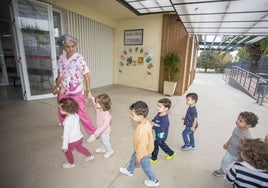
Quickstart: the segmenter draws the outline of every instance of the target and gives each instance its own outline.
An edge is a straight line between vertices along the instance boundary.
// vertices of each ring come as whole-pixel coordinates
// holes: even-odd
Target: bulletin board
[[[136,87],[147,88],[152,86],[153,78],[154,61],[154,57],[155,51],[153,47],[143,46],[134,46],[130,47],[119,47],[118,50],[118,63],[119,79],[119,83],[123,83],[125,85],[135,86]]]

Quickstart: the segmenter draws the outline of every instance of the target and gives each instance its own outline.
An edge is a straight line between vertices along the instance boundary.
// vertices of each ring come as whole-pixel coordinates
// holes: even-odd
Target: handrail
[[[268,79],[266,79],[258,75],[244,69],[238,66],[232,66],[232,71],[234,67],[235,68],[242,70],[243,72],[247,72],[247,73],[259,78],[259,79],[263,79],[267,81],[268,83]]]
[[[262,98],[261,105],[264,99],[268,101],[268,99],[267,92],[260,92],[260,85],[267,85],[268,83],[268,79],[262,77],[258,75],[244,69],[238,66],[232,66],[231,69],[231,71],[227,73],[226,72],[224,77],[223,75],[224,80],[229,80],[230,77],[236,80],[236,82],[240,84],[253,98],[257,99],[257,102],[259,102],[259,98]],[[259,87],[259,91],[258,89]]]

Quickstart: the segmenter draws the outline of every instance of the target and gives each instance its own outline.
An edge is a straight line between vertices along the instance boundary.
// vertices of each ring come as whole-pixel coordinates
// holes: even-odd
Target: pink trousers
[[[74,162],[74,158],[72,152],[76,147],[77,151],[81,152],[82,153],[86,156],[87,156],[87,157],[91,155],[91,154],[88,149],[83,146],[82,147],[83,138],[81,138],[81,139],[75,142],[71,143],[68,144],[68,149],[65,153],[68,163],[73,164]]]
[[[86,102],[84,97],[82,93],[78,93],[80,94],[72,95],[60,94],[59,96],[59,100],[63,98],[67,98],[68,97],[72,98],[78,103],[79,107],[78,111],[77,113],[84,128],[89,135],[91,135],[95,133],[96,129],[94,125],[93,125],[89,116],[86,110]],[[60,122],[63,123],[65,116],[66,115],[61,114],[59,108],[58,110],[58,114]]]

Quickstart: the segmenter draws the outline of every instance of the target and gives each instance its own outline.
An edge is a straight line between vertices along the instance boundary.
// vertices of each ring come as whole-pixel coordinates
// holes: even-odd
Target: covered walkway
[[[56,99],[37,100],[28,102],[20,99],[2,100],[5,88],[0,88],[1,97],[0,102],[1,115],[0,138],[0,187],[11,188],[30,188],[34,187],[43,188],[71,188],[75,187],[84,188],[127,188],[145,187],[143,183],[145,176],[139,167],[132,178],[119,173],[119,167],[127,165],[133,149],[132,144],[134,127],[129,117],[129,105],[138,100],[144,100],[150,107],[149,120],[156,114],[156,105],[158,100],[164,96],[160,93],[117,85],[96,89],[92,91],[94,95],[104,92],[110,95],[113,103],[112,110],[113,119],[111,141],[115,153],[110,159],[105,159],[94,152],[99,145],[99,141],[85,144],[95,156],[94,161],[84,163],[84,157],[78,153],[74,152],[76,163],[76,168],[66,170],[61,168],[62,163],[66,160],[61,151],[61,141],[62,129],[57,125],[56,108]],[[249,96],[223,82],[221,74],[205,73],[197,73],[196,78],[187,92],[196,92],[200,95],[197,105],[199,116],[199,127],[196,133],[197,150],[181,151],[182,140],[181,133],[183,129],[181,117],[185,114],[187,107],[185,103],[185,95],[170,97],[173,105],[170,111],[171,124],[169,137],[167,143],[176,151],[177,156],[170,161],[164,161],[165,154],[160,151],[158,163],[153,166],[159,179],[161,188],[187,188],[214,187],[221,188],[225,187],[223,178],[213,176],[212,171],[218,168],[224,153],[222,146],[230,136],[238,114],[242,111],[251,111],[257,114],[259,118],[259,124],[251,131],[253,136],[263,138],[268,132],[268,108],[267,104],[260,106]],[[88,106],[90,114],[94,122],[94,113],[91,102]]]

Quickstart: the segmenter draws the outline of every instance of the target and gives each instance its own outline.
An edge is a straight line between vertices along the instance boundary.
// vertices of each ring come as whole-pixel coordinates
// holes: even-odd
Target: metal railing
[[[224,80],[228,82],[230,77],[234,79],[238,83],[254,98],[256,99],[258,103],[262,104],[264,102],[268,102],[268,98],[267,94],[268,90],[268,79],[262,77],[246,70],[237,66],[233,66],[232,68],[227,70],[224,75],[223,78]]]

